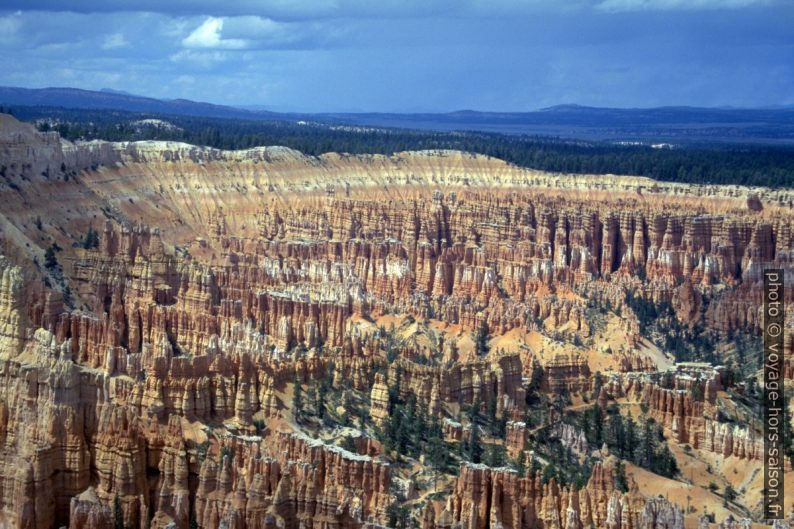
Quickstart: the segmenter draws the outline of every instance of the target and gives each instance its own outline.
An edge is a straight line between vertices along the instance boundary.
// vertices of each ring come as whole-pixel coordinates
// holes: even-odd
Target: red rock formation
[[[506,448],[511,457],[516,457],[522,451],[526,449],[528,438],[528,432],[525,422],[511,421],[506,422],[505,445]]]
[[[608,392],[615,396],[625,396],[634,401],[644,403],[648,408],[649,415],[672,433],[678,442],[687,443],[696,448],[723,455],[746,459],[762,460],[763,440],[746,427],[719,422],[715,404],[717,391],[722,389],[721,371],[704,364],[682,363],[676,365],[676,371],[656,380],[648,376],[627,375],[613,378],[599,395],[599,403],[604,399],[604,394]],[[671,387],[664,387],[659,383],[666,378]],[[703,396],[701,401],[694,397],[699,391]],[[701,389],[696,392],[693,387],[697,383]]]
[[[215,455],[209,456],[201,463],[199,483],[196,493],[196,519],[201,527],[216,527],[222,523],[234,528],[268,525],[267,518],[273,517],[277,524],[295,528],[300,523],[325,523],[343,527],[361,527],[365,522],[382,520],[389,502],[390,470],[388,465],[377,462],[370,457],[349,453],[338,447],[293,434],[278,433],[268,442],[241,439],[231,444],[213,445],[210,449]]]
[[[463,465],[452,494],[449,498],[444,512],[436,521],[434,527],[448,527],[450,522],[464,527],[481,529],[491,527],[608,527],[613,528],[630,527],[645,528],[668,527],[683,527],[683,517],[680,511],[659,498],[648,503],[635,492],[622,494],[615,490],[610,468],[597,465],[587,486],[578,491],[558,487],[553,480],[544,486],[538,477],[520,477],[514,472],[482,466]]]
[[[386,376],[382,373],[378,373],[375,378],[375,382],[372,388],[370,399],[371,403],[370,411],[370,415],[377,424],[382,427],[388,418],[388,408],[389,402],[388,387],[386,384]]]
[[[492,399],[497,400],[497,409],[501,411],[513,407],[523,408],[525,401],[524,389],[521,380],[522,365],[518,354],[500,354],[494,353],[483,359],[457,363],[449,367],[430,367],[403,361],[393,363],[389,369],[389,383],[395,383],[399,380],[399,393],[402,399],[414,394],[420,402],[431,403],[434,392],[442,403],[471,405],[477,399],[483,407]]]
[[[93,489],[90,488],[79,495],[72,498],[70,504],[69,524],[70,529],[112,529],[114,525],[113,512],[110,506],[101,502]]]
[[[0,351],[3,355],[13,357],[21,352],[27,337],[27,322],[24,308],[23,283],[21,268],[10,265],[3,256],[0,256]]]
[[[542,385],[543,389],[553,392],[560,392],[564,390],[572,392],[577,392],[586,391],[590,386],[590,370],[586,359],[581,356],[557,355],[543,366],[543,374]]]
[[[352,528],[384,526],[392,501],[392,469],[371,436],[356,436],[357,455],[290,430],[329,432],[318,418],[295,424],[291,406],[292,381],[314,389],[324,379],[337,395],[355,396],[379,426],[389,418],[389,387],[440,420],[446,442],[458,443],[471,431],[450,418],[475,401],[507,420],[505,445],[512,456],[526,448],[530,432],[516,420],[524,416],[531,352],[498,349],[479,357],[465,350],[469,335],[484,324],[493,338],[511,331],[562,331],[576,341],[592,337],[592,303],[616,308],[630,348],[642,343],[640,319],[626,305],[627,291],[657,303],[670,303],[680,323],[724,333],[760,330],[761,270],[769,263],[790,270],[794,245],[793,214],[775,204],[791,201],[791,191],[656,183],[654,202],[636,193],[650,182],[637,178],[550,175],[524,170],[491,158],[447,151],[381,156],[304,155],[280,147],[228,152],[174,143],[71,144],[0,115],[1,205],[0,256],[0,527],[110,527],[118,513],[127,527],[215,527]],[[616,492],[609,465],[596,464],[588,485],[579,492],[505,470],[464,464],[442,507],[431,502],[420,510],[423,527],[512,527],[641,529],[682,527],[681,512],[663,500]],[[719,369],[681,363],[667,385],[647,356],[631,350],[615,354],[617,370],[596,397],[603,408],[609,395],[640,404],[680,442],[725,456],[757,460],[761,448],[751,430],[718,422]],[[590,392],[593,382],[585,354],[569,351],[543,364],[542,391]],[[429,331],[418,337],[382,336],[373,321],[409,315]],[[560,425],[559,439],[576,454],[589,451],[580,431]],[[99,231],[99,246],[85,250],[80,243],[88,229]],[[58,266],[43,266],[45,248],[56,242]],[[786,352],[794,352],[794,325],[786,325]],[[745,198],[752,193],[764,207],[748,211]],[[327,183],[345,181],[344,196]],[[791,360],[786,358],[785,377],[794,378]]]
[[[570,448],[574,454],[583,455],[587,455],[589,452],[589,448],[587,439],[584,433],[567,423],[559,423],[558,431],[557,434],[562,444],[565,448]]]

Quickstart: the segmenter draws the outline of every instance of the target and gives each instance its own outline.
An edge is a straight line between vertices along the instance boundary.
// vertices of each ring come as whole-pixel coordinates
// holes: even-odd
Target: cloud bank
[[[236,105],[261,105],[278,110],[340,111],[344,110],[439,111],[469,108],[488,110],[527,110],[564,103],[604,106],[717,105],[757,106],[794,104],[794,31],[794,4],[780,0],[408,0],[324,0],[215,2],[206,0],[170,1],[139,0],[132,12],[127,2],[74,0],[67,5],[53,0],[6,0],[0,10],[0,84],[16,86],[72,86],[89,89],[110,88],[162,98],[180,97]]]

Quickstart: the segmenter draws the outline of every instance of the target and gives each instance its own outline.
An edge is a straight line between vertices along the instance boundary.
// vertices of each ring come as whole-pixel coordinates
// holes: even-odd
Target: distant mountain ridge
[[[606,108],[567,104],[526,112],[494,112],[465,109],[446,113],[384,113],[380,112],[352,113],[289,113],[268,111],[259,106],[243,108],[182,99],[165,100],[129,94],[119,90],[107,89],[95,91],[72,88],[48,88],[36,89],[0,87],[0,104],[8,106],[41,106],[99,110],[114,110],[162,115],[179,115],[250,120],[271,120],[288,121],[309,120],[335,124],[441,131],[475,131],[621,141],[625,140],[678,142],[725,142],[777,144],[794,144],[794,107],[752,109],[675,106],[651,108]]]
[[[136,112],[200,116],[205,117],[224,117],[242,119],[260,119],[271,114],[265,111],[254,111],[233,107],[183,99],[165,100],[129,94],[116,90],[105,89],[101,91],[95,91],[73,88],[59,87],[36,89],[9,87],[0,87],[0,103],[7,105],[40,106],[52,106],[68,108],[120,110]]]
[[[604,108],[575,105],[562,105],[535,111],[521,112],[487,112],[463,110],[446,113],[428,113],[406,114],[388,113],[324,114],[324,118],[353,125],[407,128],[442,131],[471,130],[512,134],[522,134],[598,140],[633,140],[645,142],[661,141],[674,143],[689,142],[714,142],[780,144],[794,144],[794,108],[738,109],[687,107],[683,106],[648,108]]]

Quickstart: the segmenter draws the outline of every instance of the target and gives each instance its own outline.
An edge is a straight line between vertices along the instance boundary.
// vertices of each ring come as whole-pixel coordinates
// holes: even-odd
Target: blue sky
[[[90,89],[111,88],[159,98],[184,98],[233,105],[259,105],[276,110],[329,111],[445,111],[461,109],[521,111],[572,103],[597,106],[642,107],[673,105],[757,107],[794,104],[794,0],[289,0],[224,2],[216,0],[139,0],[134,3],[118,1],[1,0],[0,15],[0,85],[29,87],[66,86]]]

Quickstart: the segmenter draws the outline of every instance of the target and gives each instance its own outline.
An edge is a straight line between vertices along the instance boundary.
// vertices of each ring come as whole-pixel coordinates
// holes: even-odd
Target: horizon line
[[[761,106],[738,106],[730,105],[708,106],[701,106],[689,104],[673,104],[653,106],[631,106],[623,107],[597,106],[578,103],[562,103],[526,110],[487,110],[468,108],[461,108],[449,110],[364,110],[360,109],[318,110],[285,110],[278,105],[271,106],[261,103],[229,104],[182,97],[163,98],[133,93],[122,90],[106,87],[95,89],[84,88],[69,86],[54,86],[32,87],[5,85],[0,85],[0,89],[8,89],[34,91],[59,90],[70,90],[91,93],[152,100],[162,102],[186,101],[192,103],[222,107],[255,113],[262,112],[289,114],[396,114],[400,115],[423,114],[453,114],[466,112],[488,114],[522,114],[567,109],[626,110],[696,109],[703,110],[733,110],[737,111],[750,110],[787,110],[794,109],[794,104],[778,103]],[[16,104],[0,101],[1,104],[10,105]]]

